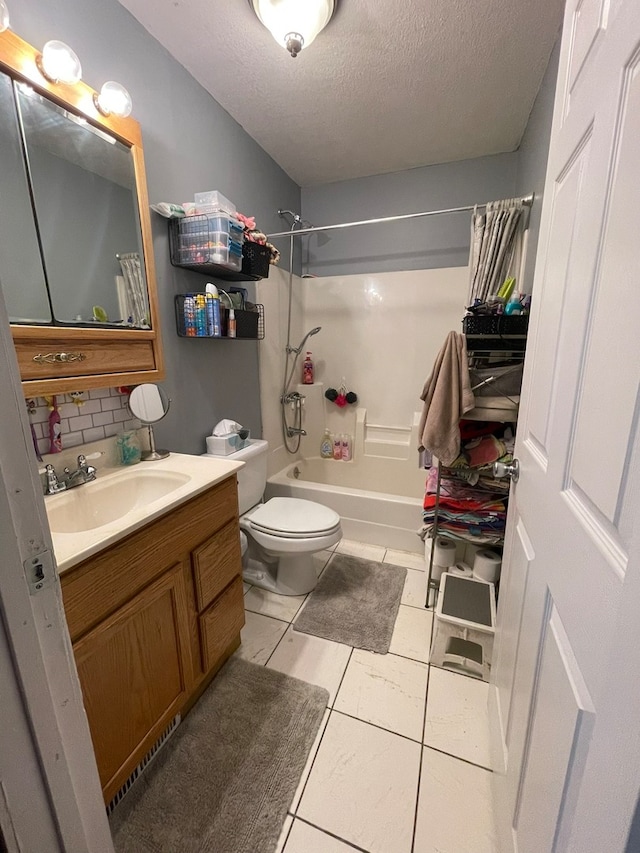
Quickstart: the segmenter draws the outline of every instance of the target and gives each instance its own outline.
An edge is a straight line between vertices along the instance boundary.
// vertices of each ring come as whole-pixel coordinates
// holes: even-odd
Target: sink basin
[[[156,501],[169,495],[189,482],[192,478],[186,473],[152,470],[140,470],[136,467],[113,474],[46,499],[45,504],[52,533],[77,533],[93,530],[117,521],[133,511],[144,508]]]

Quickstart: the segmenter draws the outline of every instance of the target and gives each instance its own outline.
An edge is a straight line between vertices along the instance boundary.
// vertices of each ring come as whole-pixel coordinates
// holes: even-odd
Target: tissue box
[[[230,433],[223,436],[207,436],[206,441],[207,453],[212,455],[225,456],[235,452],[249,445],[249,436],[245,439],[241,439],[237,433]]]

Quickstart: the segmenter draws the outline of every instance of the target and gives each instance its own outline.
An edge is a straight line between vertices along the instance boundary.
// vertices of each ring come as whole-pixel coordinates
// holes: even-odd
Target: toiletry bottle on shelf
[[[184,319],[185,335],[190,337],[196,335],[195,308],[195,301],[194,297],[190,295],[186,295],[184,301],[183,309]]]
[[[302,368],[302,384],[313,384],[314,380],[314,369],[313,362],[311,357],[312,353],[308,351],[305,357]]]
[[[340,434],[335,434],[333,438],[333,460],[342,460],[342,440]]]
[[[324,432],[320,447],[320,454],[321,458],[329,458],[329,459],[333,457],[333,438],[331,432],[327,427]]]
[[[236,321],[234,308],[230,308],[229,311],[227,325],[227,337],[232,338],[236,338]]]
[[[221,337],[221,324],[220,301],[217,287],[211,283],[207,283],[205,289],[207,296],[211,298],[212,302],[212,307],[208,312],[208,316],[211,324],[208,330],[208,334],[213,337]]]
[[[204,294],[197,294],[195,297],[195,313],[196,335],[202,337],[207,336],[207,321],[206,300]]]
[[[343,434],[341,438],[341,457],[343,461],[350,461],[352,456],[352,439],[351,435],[347,434]]]
[[[520,301],[520,294],[514,291],[513,291],[506,306],[505,305],[504,313],[509,316],[512,315],[520,315],[522,312],[522,305]]]

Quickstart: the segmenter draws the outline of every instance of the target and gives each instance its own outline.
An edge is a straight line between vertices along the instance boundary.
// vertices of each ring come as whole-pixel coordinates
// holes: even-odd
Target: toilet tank
[[[237,472],[239,509],[241,516],[262,499],[266,485],[267,473],[268,442],[264,440],[250,439],[248,445],[242,449],[226,456],[227,460],[241,461],[246,464]]]

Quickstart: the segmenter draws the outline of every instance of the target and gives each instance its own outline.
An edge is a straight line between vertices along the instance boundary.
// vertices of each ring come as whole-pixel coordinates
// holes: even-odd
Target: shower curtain
[[[483,302],[496,294],[504,281],[510,274],[516,277],[515,289],[518,290],[523,250],[523,235],[526,228],[529,208],[519,198],[502,200],[488,203],[483,213],[479,212],[477,206],[474,210],[471,225],[470,274],[469,305],[473,305],[476,300]]]

